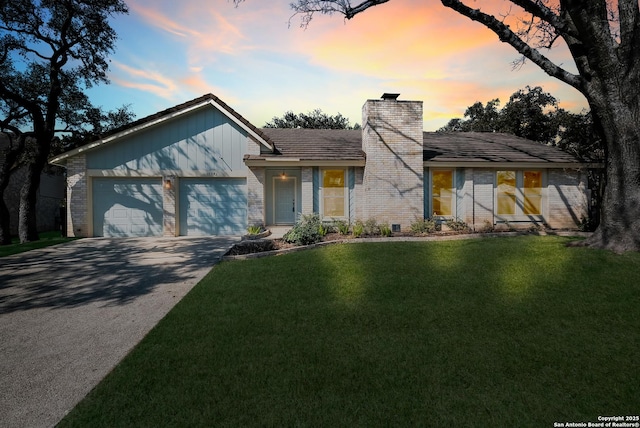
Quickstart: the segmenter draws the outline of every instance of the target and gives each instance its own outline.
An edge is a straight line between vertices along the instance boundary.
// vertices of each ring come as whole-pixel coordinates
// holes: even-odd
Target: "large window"
[[[322,171],[322,211],[323,217],[346,217],[346,175],[346,171],[343,169],[326,169]]]
[[[541,171],[497,171],[496,180],[496,214],[499,216],[537,216],[542,215],[543,188]]]
[[[432,214],[435,216],[452,216],[454,211],[453,172],[453,170],[432,170],[431,176]]]

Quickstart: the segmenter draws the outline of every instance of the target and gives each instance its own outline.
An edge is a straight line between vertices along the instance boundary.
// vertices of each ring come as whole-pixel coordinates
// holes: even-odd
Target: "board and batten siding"
[[[87,154],[87,168],[91,170],[138,171],[173,171],[196,175],[200,172],[220,176],[246,176],[246,167],[242,159],[247,150],[247,133],[214,107],[207,107],[170,120],[146,130],[124,137],[116,144],[108,144]]]

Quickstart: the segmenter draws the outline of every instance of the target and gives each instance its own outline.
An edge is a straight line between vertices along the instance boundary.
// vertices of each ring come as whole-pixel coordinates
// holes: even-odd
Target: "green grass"
[[[51,232],[44,232],[39,234],[39,241],[36,241],[20,244],[17,237],[12,239],[12,243],[8,245],[0,245],[0,257],[3,257],[45,247],[67,242],[77,238],[71,238],[63,237],[59,231],[53,231]]]
[[[566,248],[567,237],[519,237],[444,242],[345,244],[269,258],[221,263],[196,286],[97,388],[64,419],[60,426],[328,426],[489,426],[546,427],[558,422],[597,421],[598,415],[638,415],[640,391],[640,253],[620,255],[582,248]]]

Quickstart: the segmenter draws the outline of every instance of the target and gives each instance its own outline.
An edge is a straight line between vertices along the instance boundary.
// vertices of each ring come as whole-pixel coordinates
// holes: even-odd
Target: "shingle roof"
[[[362,130],[305,129],[291,129],[261,128],[262,133],[268,136],[275,145],[278,151],[277,155],[261,155],[259,158],[279,156],[304,160],[365,160],[365,155],[362,149]]]
[[[546,145],[512,135],[499,133],[461,132],[444,133],[424,132],[424,161],[443,162],[515,162],[574,163],[579,162],[576,158],[556,147]]]
[[[577,163],[577,159],[557,148],[508,134],[466,132],[445,133],[425,132],[423,138],[424,150],[423,160],[433,162],[488,162],[492,163],[503,162],[513,163],[517,162],[538,163]],[[366,156],[362,149],[362,131],[356,130],[285,129],[264,128],[260,130],[268,136],[278,149],[277,153],[248,156],[247,159],[261,159],[282,157],[304,160],[364,160]]]

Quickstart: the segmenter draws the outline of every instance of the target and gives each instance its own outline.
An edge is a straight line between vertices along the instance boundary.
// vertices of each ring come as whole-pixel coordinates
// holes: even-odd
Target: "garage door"
[[[93,178],[93,224],[95,236],[119,237],[162,236],[162,181],[158,178]]]
[[[179,188],[179,214],[180,234],[192,236],[215,235],[240,235],[246,233],[247,221],[247,204],[246,179],[232,178],[199,178],[195,179],[181,178]]]

